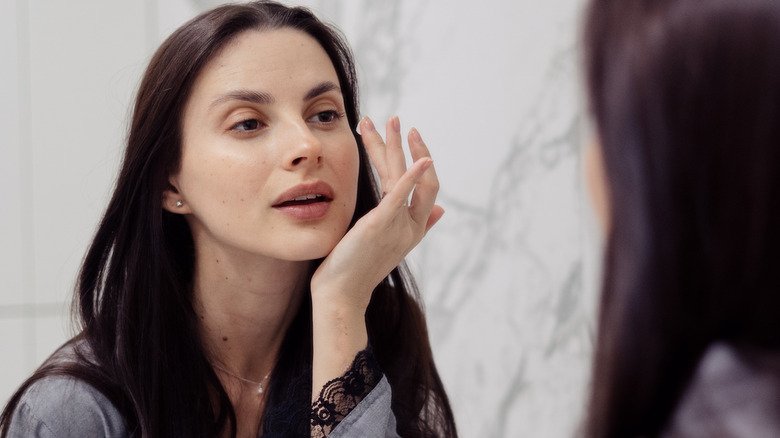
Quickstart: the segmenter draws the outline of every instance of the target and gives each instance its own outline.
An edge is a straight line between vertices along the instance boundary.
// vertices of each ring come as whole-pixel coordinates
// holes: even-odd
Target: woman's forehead
[[[308,85],[325,81],[338,82],[338,77],[332,62],[318,41],[304,32],[289,28],[258,31],[254,30],[244,32],[238,35],[204,66],[196,82],[196,88],[206,86],[220,88],[253,88],[260,87],[271,93],[292,85]]]

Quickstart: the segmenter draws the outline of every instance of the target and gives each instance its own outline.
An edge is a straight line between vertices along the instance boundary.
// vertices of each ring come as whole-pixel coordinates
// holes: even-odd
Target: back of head
[[[677,402],[705,347],[717,339],[780,350],[780,277],[774,270],[780,259],[780,169],[780,2],[765,0],[593,0],[588,11],[585,34],[587,84],[592,111],[601,141],[611,201],[611,220],[605,262],[605,272],[588,433],[592,436],[633,436],[658,434]]]

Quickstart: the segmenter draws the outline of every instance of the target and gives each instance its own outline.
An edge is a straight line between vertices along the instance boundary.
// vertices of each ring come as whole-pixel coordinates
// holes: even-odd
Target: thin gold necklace
[[[230,376],[235,378],[246,383],[249,383],[257,386],[257,390],[258,394],[263,394],[264,390],[263,386],[266,381],[270,376],[270,372],[259,382],[244,378],[235,374],[220,366],[215,364],[211,364],[216,368],[229,375]]]

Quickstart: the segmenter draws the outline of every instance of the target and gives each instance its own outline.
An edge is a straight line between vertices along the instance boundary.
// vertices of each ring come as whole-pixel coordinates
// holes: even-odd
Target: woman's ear
[[[169,212],[177,214],[188,214],[192,212],[186,203],[183,195],[178,187],[178,183],[175,177],[171,176],[169,179],[169,187],[163,192],[162,203],[162,207]]]
[[[602,146],[599,138],[595,137],[591,143],[585,148],[584,157],[584,173],[585,181],[593,210],[605,235],[607,234],[610,226],[610,207],[609,189],[605,170]]]

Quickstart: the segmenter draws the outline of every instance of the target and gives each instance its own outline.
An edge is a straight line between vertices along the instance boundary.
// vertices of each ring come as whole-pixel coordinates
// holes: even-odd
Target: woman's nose
[[[303,121],[290,126],[285,146],[285,166],[291,170],[300,167],[316,167],[320,165],[322,160],[322,146],[320,140]]]

